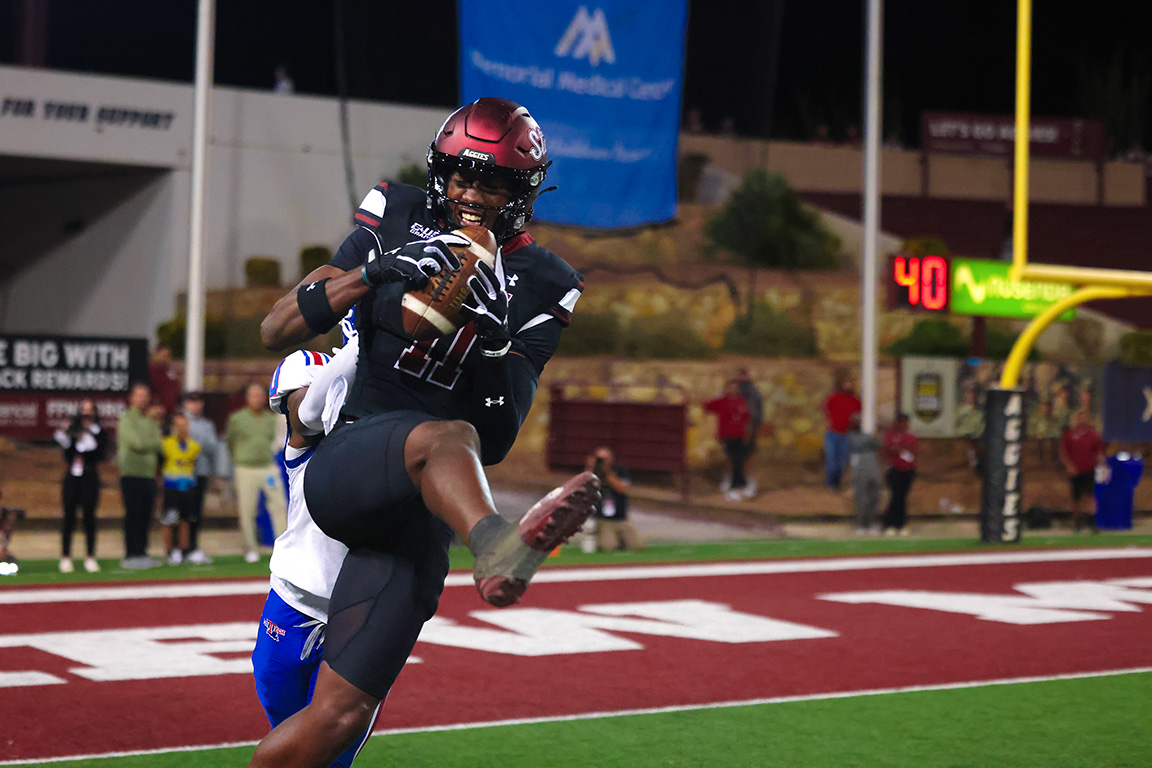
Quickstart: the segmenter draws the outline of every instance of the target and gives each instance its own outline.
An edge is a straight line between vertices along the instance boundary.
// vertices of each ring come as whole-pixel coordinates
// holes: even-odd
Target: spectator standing
[[[53,437],[63,450],[63,458],[67,468],[62,481],[62,554],[58,569],[63,573],[71,573],[74,569],[71,554],[72,541],[76,520],[76,508],[81,507],[86,546],[85,570],[91,574],[100,570],[95,554],[96,542],[96,514],[101,484],[97,465],[107,457],[108,439],[99,422],[96,406],[93,400],[85,399],[80,404],[77,415],[70,422],[56,430]]]
[[[163,439],[159,422],[147,414],[151,398],[150,386],[139,381],[130,389],[129,406],[121,416],[117,427],[118,461],[121,491],[125,512],[124,524],[125,556],[121,564],[123,568],[138,569],[156,567],[162,563],[147,555],[149,529],[156,498],[156,482],[157,466]]]
[[[843,472],[848,460],[848,448],[847,437],[850,427],[851,416],[860,412],[862,402],[856,397],[851,379],[841,371],[837,376],[833,391],[825,400],[823,406],[827,421],[824,444],[826,483],[831,489],[840,490]]]
[[[763,401],[762,394],[753,381],[747,368],[740,368],[737,373],[737,380],[740,394],[748,404],[749,412],[749,420],[747,440],[747,452],[749,456],[755,452],[757,440],[763,421]]]
[[[644,544],[635,527],[628,517],[629,498],[627,493],[632,484],[626,468],[616,462],[614,454],[608,447],[599,447],[586,460],[586,469],[593,472],[601,480],[602,498],[595,506],[596,532],[597,548],[601,551],[643,551]]]
[[[259,559],[256,518],[259,495],[263,490],[268,511],[272,519],[274,535],[278,536],[286,528],[286,500],[279,471],[272,462],[278,418],[266,408],[267,394],[262,384],[250,384],[245,392],[245,407],[231,415],[226,426],[225,439],[233,466],[240,528],[245,542],[245,561],[253,563]]]
[[[907,534],[907,497],[912,483],[915,477],[918,446],[918,440],[909,430],[909,420],[906,414],[898,414],[892,427],[884,437],[884,448],[890,465],[886,474],[887,483],[890,493],[890,499],[883,518],[884,533],[890,536]]]
[[[183,399],[183,414],[187,417],[189,437],[200,446],[200,453],[195,462],[195,484],[192,510],[193,515],[189,522],[189,537],[186,551],[183,553],[185,561],[195,564],[208,564],[212,562],[199,546],[199,534],[203,519],[204,503],[212,478],[218,474],[220,444],[215,424],[204,415],[204,398],[199,392],[188,392]]]
[[[849,450],[855,521],[855,533],[862,535],[873,535],[877,533],[876,525],[881,493],[882,481],[877,451],[882,445],[881,440],[874,435],[863,433],[860,426],[860,416],[857,412],[850,419],[851,430],[847,436]]]
[[[747,437],[750,414],[747,402],[740,394],[738,382],[733,379],[726,383],[723,395],[705,402],[703,406],[706,411],[713,413],[717,416],[717,439],[723,446],[730,463],[730,482],[727,489],[722,488],[728,501],[738,501],[750,497],[749,484],[745,475],[745,463],[747,456]]]
[[[183,562],[183,554],[189,547],[189,526],[194,513],[196,477],[194,473],[196,460],[201,452],[201,446],[189,436],[189,419],[182,413],[177,413],[171,419],[171,434],[163,439],[163,458],[162,475],[164,487],[162,523],[165,529],[165,546],[169,564],[176,565]]]
[[[963,401],[957,410],[955,418],[955,429],[957,436],[965,440],[968,464],[971,470],[979,477],[983,477],[983,448],[982,439],[985,427],[984,415],[978,404],[976,391],[970,387],[964,390]]]
[[[295,92],[295,87],[294,80],[290,77],[288,68],[285,63],[280,63],[274,70],[274,80],[273,93],[280,94],[291,94]]]
[[[4,570],[0,570],[0,575],[12,575],[18,571],[18,558],[10,551],[10,543],[17,520],[23,520],[26,512],[22,509],[10,508],[0,506],[0,564],[7,566]]]
[[[1054,465],[1059,457],[1059,445],[1063,432],[1053,413],[1052,401],[1043,400],[1036,403],[1029,413],[1027,421],[1025,434],[1028,439],[1035,441],[1039,460],[1046,465]]]
[[[1097,465],[1104,461],[1106,444],[1093,426],[1090,413],[1087,408],[1082,408],[1074,414],[1072,424],[1064,431],[1060,444],[1060,457],[1069,479],[1072,503],[1072,520],[1074,531],[1079,532],[1085,524],[1085,516],[1089,517],[1087,523],[1094,533],[1097,529],[1094,517],[1087,512],[1088,499],[1093,499],[1095,487],[1094,475]]]
[[[149,381],[151,386],[152,404],[162,406],[166,417],[171,415],[175,412],[178,402],[180,390],[180,385],[172,370],[171,364],[172,356],[171,349],[163,344],[158,344],[152,355],[149,366]]]

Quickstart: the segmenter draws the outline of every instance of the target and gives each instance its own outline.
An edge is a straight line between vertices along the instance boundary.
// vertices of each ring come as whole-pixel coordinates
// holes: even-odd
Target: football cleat
[[[592,472],[585,472],[574,477],[539,500],[509,532],[505,539],[496,543],[491,550],[478,557],[474,567],[474,576],[478,592],[485,601],[497,607],[504,607],[517,603],[527,588],[530,581],[550,552],[581,530],[584,523],[592,514],[600,498],[600,482]]]

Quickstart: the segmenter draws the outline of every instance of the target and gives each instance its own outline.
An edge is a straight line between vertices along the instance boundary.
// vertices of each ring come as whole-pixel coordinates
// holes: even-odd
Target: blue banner
[[[549,158],[554,162],[546,182],[560,189],[541,197],[534,210],[537,218],[551,222],[607,229],[620,228],[670,220],[676,214],[676,167],[687,11],[686,0],[604,0],[594,3],[560,0],[528,3],[521,0],[459,0],[459,14],[462,102],[467,103],[484,96],[501,96],[526,106],[544,130]]]
[[[1127,367],[1114,362],[1104,368],[1103,417],[1103,438],[1107,441],[1124,441],[1143,442],[1152,441],[1152,368]]]

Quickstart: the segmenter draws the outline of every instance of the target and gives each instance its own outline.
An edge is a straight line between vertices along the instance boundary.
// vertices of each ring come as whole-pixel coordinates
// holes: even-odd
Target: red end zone
[[[896,557],[547,571],[529,591],[525,606],[498,611],[482,605],[465,574],[451,576],[437,617],[427,627],[377,722],[378,729],[418,728],[444,724],[544,717],[999,679],[1051,676],[1152,666],[1152,549]],[[268,730],[250,678],[248,660],[263,599],[258,582],[217,583],[221,595],[127,599],[103,588],[0,591],[5,621],[0,643],[0,719],[4,724],[0,760],[21,760],[257,740]],[[127,595],[141,595],[154,585],[124,585]],[[197,583],[169,584],[174,591],[195,591]]]

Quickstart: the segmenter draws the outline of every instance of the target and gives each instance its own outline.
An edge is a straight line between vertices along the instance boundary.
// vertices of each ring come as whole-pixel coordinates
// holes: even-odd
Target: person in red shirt
[[[1070,482],[1072,502],[1072,518],[1074,530],[1079,532],[1084,524],[1084,518],[1088,516],[1088,522],[1093,531],[1097,530],[1094,520],[1087,512],[1087,500],[1094,497],[1094,472],[1097,465],[1104,460],[1106,445],[1092,424],[1088,409],[1080,409],[1074,416],[1072,425],[1065,429],[1060,444],[1059,454]]]
[[[749,483],[745,473],[745,464],[748,454],[748,433],[751,420],[751,415],[747,401],[740,393],[738,381],[731,380],[726,383],[723,395],[703,403],[704,410],[717,415],[717,440],[722,444],[731,464],[731,484],[725,494],[728,501],[736,501],[750,497],[753,486]]]
[[[171,350],[167,345],[159,344],[154,350],[149,365],[149,381],[153,395],[153,402],[162,405],[166,416],[170,416],[174,414],[180,393],[180,383],[172,373],[172,355]]]
[[[861,411],[861,402],[855,394],[851,379],[842,373],[837,376],[834,390],[825,400],[823,406],[827,421],[827,430],[824,437],[824,450],[827,485],[836,490],[840,489],[843,473],[849,457],[848,435],[851,430],[851,416]]]
[[[907,498],[911,484],[916,474],[916,463],[918,447],[918,438],[908,431],[909,421],[907,414],[897,414],[894,424],[884,437],[884,451],[890,465],[885,478],[890,491],[890,500],[883,517],[884,534],[891,536],[907,534],[906,526],[907,518]]]

